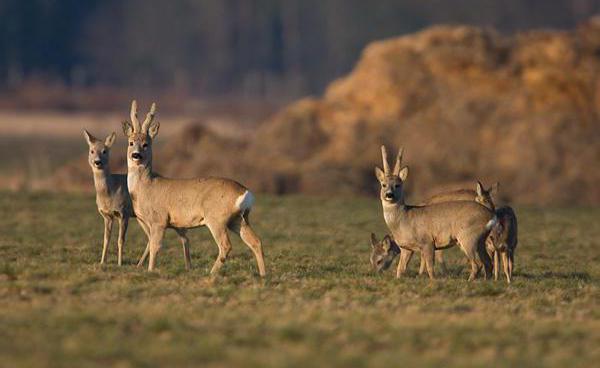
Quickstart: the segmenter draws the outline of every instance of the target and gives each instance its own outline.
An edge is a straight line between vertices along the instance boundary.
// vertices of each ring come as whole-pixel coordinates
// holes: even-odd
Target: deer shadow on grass
[[[579,272],[575,271],[571,272],[563,272],[548,271],[540,273],[518,272],[514,272],[515,277],[523,278],[529,280],[539,280],[552,279],[575,280],[579,280],[587,282],[591,281],[592,277],[590,276],[588,272]]]
[[[588,282],[592,280],[592,278],[588,272],[575,271],[569,272],[563,272],[547,271],[539,273],[533,273],[525,271],[515,271],[513,273],[514,277],[529,280],[546,280],[550,279],[571,280],[578,280]],[[445,273],[436,270],[436,276],[440,278],[459,279],[467,275],[469,271],[469,267],[462,265],[448,265],[447,263]],[[412,273],[418,277],[418,273]],[[479,276],[482,276],[482,270]]]

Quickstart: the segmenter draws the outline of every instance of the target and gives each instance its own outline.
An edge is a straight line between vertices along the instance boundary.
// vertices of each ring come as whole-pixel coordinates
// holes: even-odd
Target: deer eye
[[[129,146],[133,146],[133,142],[131,140],[129,143]]]
[[[386,188],[387,186],[386,182],[385,184],[384,182],[382,185],[383,188]]]
[[[94,150],[91,150],[90,153],[93,154],[94,154]]]
[[[145,143],[142,145],[142,148],[146,149],[148,145],[149,144]]]
[[[106,152],[106,149],[103,149],[102,152],[102,154],[106,154],[107,150]]]

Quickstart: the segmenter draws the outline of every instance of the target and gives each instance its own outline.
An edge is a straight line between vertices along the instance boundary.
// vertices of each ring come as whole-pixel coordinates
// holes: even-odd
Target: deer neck
[[[383,199],[381,202],[382,203],[384,219],[388,228],[392,229],[397,227],[400,222],[404,219],[406,215],[407,207],[402,199],[395,203],[389,203]]]
[[[112,184],[112,179],[110,169],[108,165],[99,170],[93,169],[93,175],[95,188],[97,196],[101,196],[110,194],[110,189],[113,185]]]
[[[129,192],[133,193],[139,190],[140,185],[151,182],[152,172],[152,167],[151,162],[147,165],[132,165],[128,166],[127,179],[127,184]]]

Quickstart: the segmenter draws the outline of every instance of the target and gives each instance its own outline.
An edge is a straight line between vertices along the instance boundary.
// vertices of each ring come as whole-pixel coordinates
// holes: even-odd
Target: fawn
[[[134,209],[139,221],[144,224],[149,243],[145,255],[149,253],[149,272],[155,268],[157,254],[162,245],[164,233],[167,228],[174,228],[181,236],[185,236],[187,229],[203,226],[208,227],[219,248],[219,254],[211,270],[211,274],[216,274],[222,266],[230,253],[231,247],[228,230],[238,234],[255,255],[260,276],[266,275],[261,241],[249,224],[249,214],[254,201],[254,196],[247,188],[230,179],[212,177],[188,179],[172,179],[162,177],[152,171],[152,144],[159,130],[159,122],[155,120],[156,104],[153,104],[144,121],[140,124],[137,115],[137,104],[135,100],[131,104],[130,121],[123,122],[123,131],[128,139],[127,160],[128,169],[127,182]],[[189,241],[183,245],[186,258],[189,262]]]
[[[491,275],[491,261],[486,250],[485,241],[492,227],[496,225],[498,220],[493,211],[474,201],[454,201],[422,206],[413,206],[405,204],[403,187],[408,175],[408,167],[401,168],[402,148],[398,153],[393,171],[389,167],[386,148],[382,145],[383,170],[375,167],[375,174],[380,184],[380,197],[385,221],[396,243],[403,249],[401,253],[397,271],[398,278],[406,271],[406,266],[414,251],[420,251],[426,262],[426,268],[430,279],[434,279],[434,251],[451,247],[458,244],[466,255],[471,264],[471,272],[468,280],[474,280],[483,265],[486,278]]]
[[[130,217],[135,217],[130,196],[128,191],[126,175],[120,174],[111,174],[109,164],[109,156],[110,150],[115,140],[116,134],[113,132],[103,141],[96,138],[86,130],[84,130],[84,136],[89,146],[88,161],[93,173],[94,182],[96,193],[96,202],[98,211],[104,220],[104,233],[102,254],[100,263],[104,264],[111,235],[113,222],[116,217],[119,224],[118,247],[118,265],[122,265],[122,252],[125,241],[126,234]]]

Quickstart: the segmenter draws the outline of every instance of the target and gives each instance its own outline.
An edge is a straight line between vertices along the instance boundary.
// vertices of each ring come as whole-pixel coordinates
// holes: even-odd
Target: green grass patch
[[[449,274],[433,282],[416,275],[419,261],[413,260],[406,278],[395,280],[393,270],[377,275],[369,269],[369,232],[383,233],[385,229],[378,201],[368,198],[260,197],[250,219],[263,240],[268,277],[259,279],[253,255],[241,241],[232,237],[235,247],[219,278],[207,275],[218,250],[206,229],[190,231],[193,270],[185,272],[181,244],[170,230],[158,258],[158,271],[153,273],[134,267],[147,242],[137,224],[132,220],[124,255],[124,267],[116,266],[116,243],[111,244],[107,265],[99,266],[103,225],[91,195],[0,194],[0,366],[14,367],[195,366],[222,367],[295,367],[318,366],[362,367],[383,366],[512,366],[587,367],[600,360],[600,322],[598,281],[600,276],[600,208],[517,208],[520,232],[513,285],[483,280],[467,283],[468,267],[460,249],[447,250]]]

